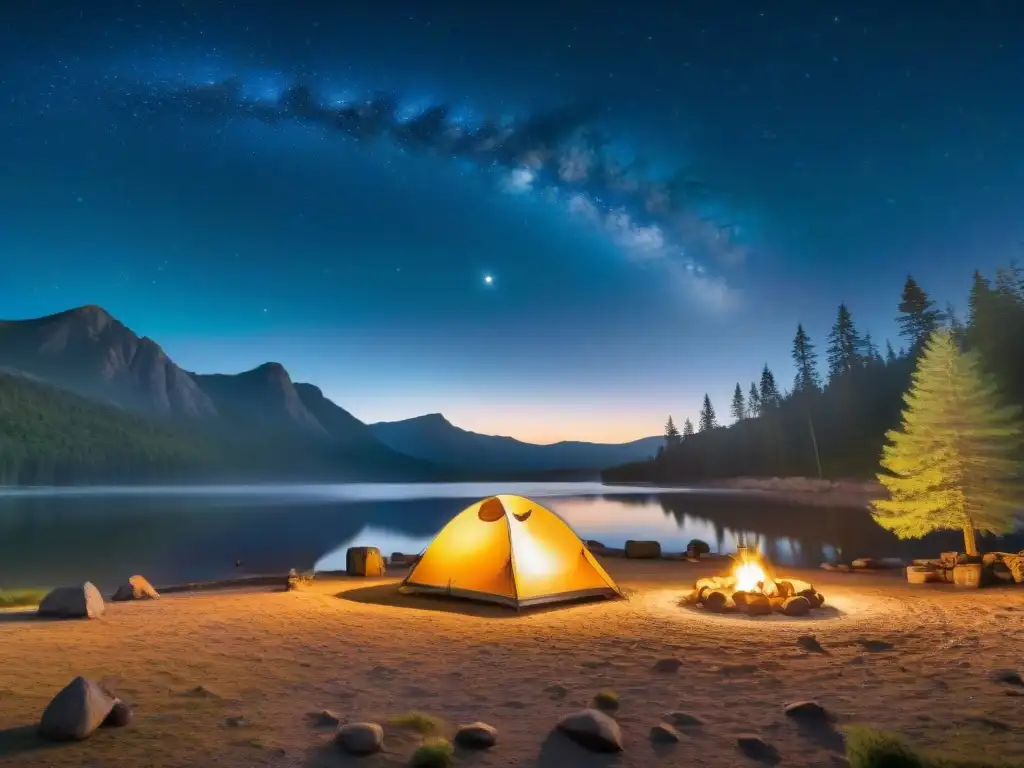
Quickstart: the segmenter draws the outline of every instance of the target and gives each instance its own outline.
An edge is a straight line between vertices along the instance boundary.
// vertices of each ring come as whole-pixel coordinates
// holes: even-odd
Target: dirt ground
[[[863,723],[902,733],[921,747],[971,749],[1024,761],[1024,689],[991,679],[993,668],[1024,669],[1024,588],[996,588],[967,592],[944,586],[910,587],[894,576],[796,572],[789,575],[815,582],[831,608],[818,618],[713,616],[677,604],[689,586],[715,569],[683,562],[605,560],[605,565],[630,598],[517,614],[504,609],[436,599],[397,596],[395,582],[337,579],[294,592],[227,591],[166,596],[158,601],[111,605],[101,620],[43,621],[13,613],[0,614],[0,766],[101,766],[105,768],[156,766],[405,766],[419,736],[386,725],[386,753],[363,759],[347,758],[330,745],[331,730],[313,726],[308,713],[328,708],[345,720],[377,721],[418,709],[453,725],[482,720],[500,729],[498,745],[486,753],[459,755],[466,766],[733,766],[750,762],[735,746],[738,733],[755,733],[776,747],[785,766],[837,766],[842,739],[835,732],[802,730],[782,712],[785,703],[814,698],[845,723]],[[37,740],[34,726],[50,698],[77,674],[100,680],[135,707],[136,721],[126,729],[102,729],[85,742],[53,746]],[[616,757],[595,756],[551,733],[558,717],[585,707],[602,688],[617,691],[625,751]],[[681,743],[666,747],[652,744],[648,731],[673,709],[701,716],[705,725],[684,729]],[[815,635],[826,653],[807,652],[796,642],[802,634]],[[677,672],[658,672],[654,663],[670,657],[683,662]],[[562,697],[548,690],[556,684],[567,689]]]

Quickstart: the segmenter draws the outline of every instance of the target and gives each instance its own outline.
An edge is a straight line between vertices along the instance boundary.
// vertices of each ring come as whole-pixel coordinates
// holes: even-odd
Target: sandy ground
[[[813,697],[847,723],[864,723],[903,733],[924,747],[998,745],[1005,759],[1024,760],[1024,695],[1024,689],[990,680],[992,668],[1024,668],[1024,589],[998,588],[967,593],[948,587],[909,587],[892,576],[815,573],[789,574],[814,581],[833,608],[822,619],[714,617],[677,604],[686,587],[712,569],[684,562],[608,560],[605,565],[630,595],[629,601],[596,603],[521,615],[485,606],[396,595],[394,581],[336,580],[296,592],[216,592],[168,596],[155,602],[110,605],[104,618],[93,621],[42,621],[0,614],[0,766],[48,766],[378,766],[405,765],[420,737],[388,726],[387,753],[364,759],[346,758],[329,745],[331,731],[312,726],[306,715],[327,707],[346,719],[385,722],[388,717],[417,709],[456,724],[482,719],[500,729],[499,745],[487,753],[461,756],[460,764],[471,766],[733,766],[750,762],[735,747],[738,733],[756,732],[778,749],[786,766],[834,766],[841,743],[835,734],[802,731],[782,713],[785,703]],[[124,729],[103,729],[83,743],[53,746],[37,741],[33,728],[48,700],[76,674],[101,680],[136,707],[136,723]],[[614,757],[594,756],[550,733],[558,717],[583,707],[602,688],[618,692],[625,752]],[[681,743],[665,748],[651,745],[648,729],[677,708],[704,717],[705,726],[685,729]],[[808,632],[817,636],[827,654],[805,652],[795,640]],[[677,673],[656,672],[654,663],[673,656],[683,662]],[[562,699],[545,690],[555,683],[568,689]]]

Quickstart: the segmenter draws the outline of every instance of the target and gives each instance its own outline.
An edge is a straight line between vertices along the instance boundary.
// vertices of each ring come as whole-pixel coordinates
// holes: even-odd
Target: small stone
[[[827,653],[816,637],[809,635],[803,635],[797,638],[796,644],[808,652],[819,653]]]
[[[741,734],[737,736],[737,744],[739,748],[744,754],[752,759],[767,762],[773,764],[779,762],[780,756],[776,748],[772,745],[766,742],[759,736],[755,734]]]
[[[315,712],[308,713],[307,717],[311,724],[317,727],[335,727],[340,724],[341,719],[335,712],[325,709]]]
[[[652,742],[665,744],[670,743],[675,743],[681,741],[681,734],[672,726],[665,723],[660,723],[650,728],[650,738]]]
[[[39,726],[39,736],[52,741],[68,741],[85,739],[99,727],[109,715],[115,703],[115,699],[100,685],[81,677],[76,677],[52,699],[44,711]]]
[[[746,608],[748,615],[755,616],[768,615],[772,613],[772,607],[768,598],[763,595],[750,595],[748,598]]]
[[[486,749],[492,747],[497,743],[498,731],[494,727],[482,722],[477,722],[467,725],[461,726],[455,734],[454,741],[461,746],[473,749]]]
[[[682,665],[682,661],[675,658],[665,658],[657,661],[654,665],[654,669],[659,672],[668,673],[677,672]]]
[[[567,695],[568,689],[563,685],[557,683],[548,686],[544,690],[553,699],[562,699]]]
[[[705,721],[698,716],[688,712],[682,711],[674,711],[667,713],[664,717],[665,721],[677,727],[688,727],[701,726],[705,725]]]
[[[1024,679],[1018,671],[1010,669],[997,669],[992,671],[991,676],[994,681],[1000,683],[1018,686],[1024,686]]]
[[[718,613],[723,613],[731,607],[735,607],[733,601],[723,591],[715,590],[706,595],[704,601],[704,606],[707,610]]]
[[[619,752],[623,750],[621,732],[618,724],[610,716],[593,709],[586,709],[579,712],[565,716],[557,724],[556,728],[579,745],[594,752],[608,753]]]
[[[228,727],[235,728],[245,727],[249,724],[244,716],[239,715],[237,716],[229,716],[225,718],[225,723]]]
[[[115,702],[110,712],[100,725],[103,727],[124,727],[130,724],[133,719],[133,710],[127,703],[115,698]]]
[[[831,714],[821,705],[814,701],[809,700],[796,702],[786,705],[784,709],[785,714],[789,717],[807,722],[827,722],[832,720]]]
[[[798,596],[801,596],[807,599],[811,609],[817,609],[821,607],[823,599],[819,599],[819,593],[812,589],[807,589],[798,593]]]
[[[811,606],[808,600],[802,596],[795,596],[786,599],[783,608],[783,613],[788,616],[794,617],[803,616],[809,613]]]
[[[383,730],[381,726],[375,723],[364,723],[358,722],[344,725],[339,728],[335,736],[335,743],[342,749],[350,754],[359,756],[372,754],[381,751],[383,744]]]
[[[124,601],[150,599],[158,599],[159,595],[153,586],[142,575],[132,575],[125,583],[118,587],[112,598],[113,601]]]

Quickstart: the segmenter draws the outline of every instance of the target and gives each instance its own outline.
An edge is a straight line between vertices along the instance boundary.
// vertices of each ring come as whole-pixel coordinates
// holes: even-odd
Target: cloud
[[[743,265],[749,251],[739,226],[705,212],[712,195],[707,186],[680,171],[667,179],[649,178],[643,171],[644,163],[635,161],[627,167],[607,152],[609,142],[595,130],[594,121],[599,113],[590,105],[574,105],[532,114],[518,121],[486,119],[472,125],[458,116],[465,112],[445,103],[402,105],[391,93],[379,93],[362,99],[348,98],[343,102],[300,82],[272,93],[250,87],[243,78],[232,78],[219,82],[188,85],[153,82],[136,89],[120,87],[114,94],[116,104],[138,113],[173,114],[182,119],[207,119],[221,122],[246,118],[272,123],[288,121],[318,126],[355,142],[393,141],[401,146],[469,162],[484,170],[499,168],[504,189],[515,194],[537,193],[598,228],[631,259],[664,263],[674,277],[706,305],[725,309],[738,299],[722,275]],[[712,263],[718,270],[714,277],[706,270]]]

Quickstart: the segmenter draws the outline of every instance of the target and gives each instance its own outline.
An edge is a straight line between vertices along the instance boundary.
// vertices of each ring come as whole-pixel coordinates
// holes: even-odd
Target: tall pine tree
[[[794,383],[794,392],[808,394],[818,391],[820,383],[816,367],[817,358],[814,347],[800,322],[797,327],[796,335],[793,341],[792,356],[796,369],[796,375]]]
[[[707,432],[717,427],[716,415],[708,394],[705,394],[699,418],[698,428],[700,432]]]
[[[750,418],[755,418],[761,414],[761,406],[759,389],[755,383],[751,381],[747,399],[747,413]]]
[[[944,319],[942,313],[935,309],[935,303],[909,274],[903,288],[898,309],[900,313],[897,319],[901,334],[906,340],[912,353],[916,353],[930,337]]]
[[[886,348],[885,363],[889,365],[896,362],[897,358],[896,354],[890,342],[887,338],[886,343]]]
[[[827,358],[829,381],[834,381],[843,376],[849,374],[859,366],[861,342],[855,326],[849,309],[845,303],[841,303],[838,309],[836,319],[828,338]]]
[[[739,383],[737,383],[734,390],[731,406],[731,415],[736,421],[740,421],[746,418],[746,407],[743,393]]]
[[[760,391],[759,395],[761,412],[778,407],[781,402],[781,396],[777,387],[774,376],[766,363],[763,368],[760,383]]]
[[[684,422],[682,434],[684,439],[694,434],[694,427],[692,421],[688,417],[684,419]]]
[[[977,354],[961,352],[949,328],[935,331],[925,345],[906,396],[901,429],[888,432],[881,463],[885,473],[877,475],[892,497],[873,502],[873,514],[878,523],[903,538],[915,538],[937,529],[962,529],[967,554],[978,555],[975,531],[1003,534],[1012,530],[1020,498],[1018,453],[1024,431],[1019,419],[1021,408],[1001,404],[994,378],[982,371]]]
[[[681,442],[681,436],[677,428],[674,423],[673,419],[670,415],[665,426],[664,436],[666,448],[673,448]]]

